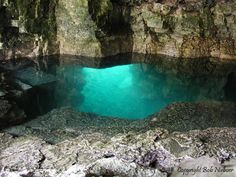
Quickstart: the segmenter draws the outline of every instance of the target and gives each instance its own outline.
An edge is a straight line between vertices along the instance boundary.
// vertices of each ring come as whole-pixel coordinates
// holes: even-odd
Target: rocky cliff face
[[[59,53],[63,54],[99,57],[114,55],[121,53],[134,52],[148,54],[162,54],[175,57],[186,58],[213,57],[225,59],[236,59],[236,46],[235,42],[236,38],[236,2],[232,0],[118,0],[73,0],[69,1],[61,0],[36,0],[38,1],[28,0],[17,1],[9,0],[1,0],[1,10],[0,17],[4,23],[1,23],[0,30],[1,37],[0,42],[1,58],[11,58],[25,56],[45,55]]]
[[[108,0],[96,0],[98,1],[86,0],[80,1],[74,0],[67,2],[59,0],[59,10],[57,11],[58,23],[58,34],[61,44],[60,48],[62,53],[79,55],[94,56],[105,56],[128,52],[135,52],[149,54],[162,54],[177,57],[187,58],[210,57],[214,57],[226,59],[236,59],[236,47],[235,43],[236,35],[236,2],[231,0],[162,0],[158,1],[150,0],[128,0],[124,1]]]
[[[134,38],[134,51],[139,51],[149,53],[159,53],[173,56],[186,58],[205,57],[214,57],[235,59],[235,47],[234,43],[236,38],[235,27],[236,29],[235,10],[236,5],[235,1],[222,1],[220,0],[216,1],[196,0],[178,1],[178,3],[170,0],[168,0],[163,3],[158,3],[152,2],[143,4],[139,7],[134,8],[133,14],[136,18],[133,24]]]
[[[56,4],[57,0],[0,0],[0,59],[8,59],[24,57],[30,57],[43,56],[51,54],[59,53],[59,47],[57,43],[56,38],[57,29],[55,12]]]

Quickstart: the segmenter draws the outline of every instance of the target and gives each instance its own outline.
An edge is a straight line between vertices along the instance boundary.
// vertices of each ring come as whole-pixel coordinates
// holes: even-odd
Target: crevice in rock
[[[97,24],[98,29],[95,33],[97,38],[101,44],[101,51],[104,56],[112,55],[122,53],[133,52],[133,33],[131,27],[131,7],[124,4],[125,3],[115,1],[107,0],[97,0],[99,1],[88,0],[88,10],[93,20]]]
[[[46,157],[42,152],[40,149],[39,151],[42,156],[41,160],[38,161],[38,162],[39,167],[37,168],[42,169],[42,165],[46,158]]]

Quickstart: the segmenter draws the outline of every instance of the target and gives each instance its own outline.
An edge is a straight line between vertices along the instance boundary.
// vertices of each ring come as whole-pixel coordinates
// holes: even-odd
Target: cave
[[[226,177],[235,176],[236,164],[236,50],[235,17],[236,1],[220,1],[193,0],[189,1],[169,0],[70,0],[0,0],[0,176],[61,177],[85,177],[102,176],[141,177],[218,176]]]

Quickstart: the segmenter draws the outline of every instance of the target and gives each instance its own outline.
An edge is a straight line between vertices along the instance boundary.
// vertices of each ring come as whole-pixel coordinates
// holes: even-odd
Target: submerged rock
[[[236,106],[234,103],[230,102],[204,101],[206,102],[188,103],[173,103],[169,105],[163,109],[158,113],[151,115],[150,117],[152,120],[149,125],[155,126],[162,127],[167,129],[171,131],[185,131],[197,129],[205,129],[209,127],[234,127],[236,124],[235,118],[236,114]]]
[[[37,68],[29,67],[21,70],[19,70],[15,73],[15,77],[20,80],[31,86],[39,86],[45,84],[49,84],[57,81],[56,77],[50,74],[48,74],[42,71],[38,70],[35,69]]]
[[[234,127],[236,124],[235,119],[236,113],[235,104],[228,102],[200,102],[196,103],[174,103],[169,105],[158,113],[152,115],[142,120],[128,120],[102,116],[88,113],[77,112],[70,108],[63,108],[55,109],[44,115],[36,118],[18,126],[11,127],[3,131],[16,135],[27,135],[34,134],[50,142],[57,142],[83,134],[98,132],[106,135],[109,137],[119,133],[125,133],[131,130],[137,132],[143,132],[157,128],[164,128],[171,132],[176,131],[185,132],[191,130],[199,130],[211,127]]]
[[[26,91],[27,90],[31,89],[33,87],[29,85],[24,83],[19,80],[16,80],[16,84],[18,84],[22,90]]]
[[[2,117],[10,110],[11,106],[7,100],[1,100],[0,104],[1,102],[0,109],[0,117]]]
[[[0,99],[0,128],[3,128],[10,125],[13,125],[21,123],[25,120],[26,120],[26,116],[23,110],[20,109],[15,102],[9,101],[4,99]]]
[[[6,93],[0,90],[0,97],[3,97],[5,94]]]

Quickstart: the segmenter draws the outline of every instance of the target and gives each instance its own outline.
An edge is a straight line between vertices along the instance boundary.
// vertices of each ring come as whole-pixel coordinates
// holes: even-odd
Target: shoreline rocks
[[[54,110],[48,114],[26,123],[6,130],[5,131],[15,135],[16,138],[3,132],[0,137],[0,165],[3,168],[0,174],[28,174],[32,173],[36,176],[48,175],[55,176],[71,176],[75,175],[83,177],[105,175],[111,176],[118,175],[130,177],[147,175],[154,176],[164,176],[168,175],[177,176],[184,174],[180,169],[191,168],[187,163],[203,165],[202,168],[209,168],[201,162],[203,158],[206,163],[212,164],[216,168],[222,168],[226,167],[235,169],[236,151],[236,128],[229,128],[225,127],[217,128],[211,128],[200,130],[191,130],[183,132],[171,131],[161,128],[156,124],[150,126],[151,118],[140,121],[129,121],[109,118],[74,112],[68,108],[62,108],[64,109]],[[233,175],[234,171],[228,173],[218,173],[223,176]],[[214,104],[222,108],[229,104]],[[216,175],[216,173],[207,172],[208,175]],[[168,110],[172,106],[179,105],[175,103],[168,108],[164,112]],[[202,175],[202,173],[196,173],[196,176]],[[204,115],[208,111],[201,111]],[[218,114],[217,110],[212,112]],[[120,130],[122,126],[125,130]],[[185,105],[188,107],[190,103]],[[205,106],[209,106],[208,102]],[[72,122],[74,126],[70,126]],[[27,164],[31,161],[31,165]],[[76,121],[80,122],[77,125]],[[185,104],[179,103],[183,106]],[[156,121],[159,119],[155,117]],[[113,163],[117,165],[110,165]],[[97,121],[91,121],[92,119]]]
[[[2,168],[0,175],[15,173],[19,175],[21,172],[35,174],[35,176],[45,175],[58,176],[69,176],[77,175],[82,177],[95,175],[106,175],[111,176],[118,175],[130,177],[147,175],[154,176],[166,176],[168,173],[175,177],[183,173],[175,170],[179,167],[184,168],[196,167],[188,164],[188,161],[195,165],[204,166],[212,164],[214,166],[223,168],[224,164],[230,168],[235,169],[236,151],[236,145],[234,141],[236,137],[236,128],[211,128],[204,130],[197,130],[184,133],[177,132],[169,133],[162,129],[157,128],[143,133],[138,133],[132,132],[114,135],[110,139],[101,134],[95,133],[85,135],[81,135],[74,139],[66,140],[53,145],[46,143],[42,140],[32,136],[14,137],[7,134],[1,134],[0,143],[0,165]],[[157,134],[166,134],[160,140],[156,140]],[[227,176],[226,173],[219,173],[223,176]],[[232,173],[227,173],[231,175],[236,172],[232,171]],[[202,160],[205,162],[203,165]]]
[[[54,109],[46,114],[16,126],[14,126],[4,129],[4,131],[18,136],[27,135],[34,135],[44,139],[44,140],[52,143],[56,143],[67,139],[74,138],[81,134],[100,133],[110,137],[120,133],[127,133],[131,130],[137,132],[142,132],[155,129],[156,127],[163,128],[171,132],[177,131],[184,132],[192,130],[202,130],[211,127],[235,127],[236,125],[235,119],[236,111],[234,103],[229,102],[205,101],[207,102],[185,103],[173,103],[168,105],[159,112],[149,116],[147,118],[139,120],[129,120],[111,117],[101,116],[95,114],[79,112],[75,111],[71,108],[67,107]]]

